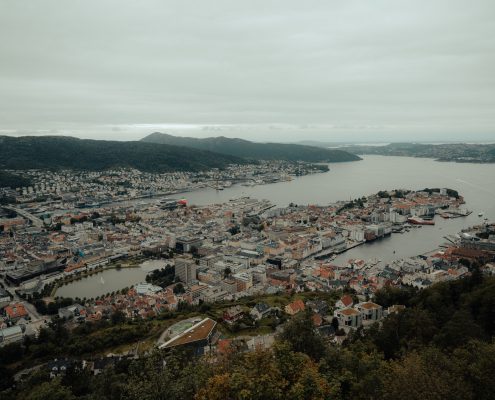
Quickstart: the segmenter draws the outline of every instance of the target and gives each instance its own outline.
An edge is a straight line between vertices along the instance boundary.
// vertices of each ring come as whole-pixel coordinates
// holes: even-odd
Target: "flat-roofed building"
[[[0,346],[6,345],[7,344],[16,342],[24,340],[23,339],[23,334],[22,330],[20,326],[16,325],[17,326],[7,327],[9,328],[0,329]]]
[[[196,280],[196,264],[194,259],[185,257],[177,257],[175,260],[175,276],[178,276],[181,281],[186,284],[190,284],[192,282]]]

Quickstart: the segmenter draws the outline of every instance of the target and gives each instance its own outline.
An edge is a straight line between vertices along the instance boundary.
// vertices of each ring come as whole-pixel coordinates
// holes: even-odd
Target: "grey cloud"
[[[421,136],[457,140],[464,135],[472,140],[475,134],[482,140],[495,135],[495,52],[495,3],[490,0],[443,0],[311,1],[175,1],[91,0],[79,1],[31,0],[26,1],[0,0],[0,128],[40,132],[57,128],[61,132],[89,137],[134,138],[147,133],[141,124],[170,124],[173,132],[197,135],[215,132],[239,134],[258,140],[279,140],[305,138],[342,140],[342,137],[387,140]],[[207,129],[177,128],[177,124],[200,125]]]

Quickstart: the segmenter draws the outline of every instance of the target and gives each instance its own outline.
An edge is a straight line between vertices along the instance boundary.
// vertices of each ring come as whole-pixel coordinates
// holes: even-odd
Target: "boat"
[[[435,225],[435,222],[432,220],[425,220],[419,217],[415,216],[407,219],[408,222],[414,225]]]
[[[481,212],[478,214],[478,217],[482,217],[484,214],[485,213]]]
[[[106,283],[105,282],[102,276],[100,280],[100,281],[102,285]]]

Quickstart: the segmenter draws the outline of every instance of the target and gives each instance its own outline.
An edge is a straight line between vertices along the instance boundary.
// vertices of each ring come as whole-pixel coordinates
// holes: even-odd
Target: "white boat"
[[[105,282],[102,276],[100,280],[100,281],[102,285],[106,283]]]
[[[482,217],[484,214],[485,213],[481,212],[478,214],[478,217]]]

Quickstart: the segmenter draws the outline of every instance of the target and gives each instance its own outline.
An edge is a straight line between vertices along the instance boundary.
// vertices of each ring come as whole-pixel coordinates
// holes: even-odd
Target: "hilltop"
[[[202,139],[189,137],[179,137],[163,133],[155,132],[141,139],[141,142],[182,146],[224,154],[239,157],[258,160],[276,160],[295,161],[318,162],[343,162],[360,160],[360,157],[342,150],[326,149],[318,147],[295,144],[271,143],[257,143],[237,138],[215,137],[206,138]]]
[[[0,169],[65,169],[102,170],[117,167],[128,167],[151,172],[197,171],[215,168],[223,168],[230,164],[241,164],[247,162],[238,157],[221,154],[217,154],[207,151],[165,144],[159,144],[136,141],[131,142],[79,139],[71,137],[49,136],[32,136],[18,137],[0,136]]]

